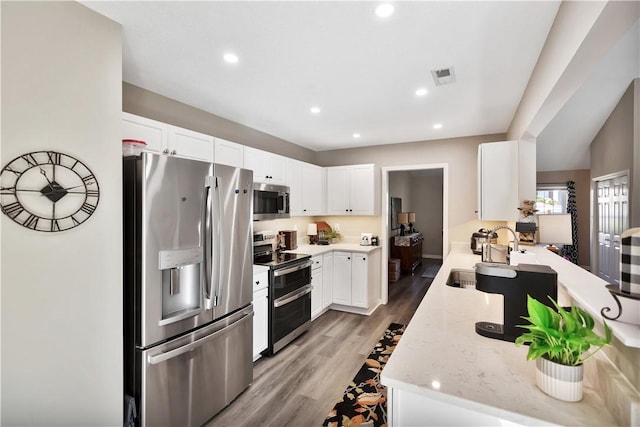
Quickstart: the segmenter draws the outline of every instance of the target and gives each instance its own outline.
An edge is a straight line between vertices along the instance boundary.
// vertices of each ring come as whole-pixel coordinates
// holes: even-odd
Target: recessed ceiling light
[[[435,129],[440,129],[442,128],[442,124],[438,123],[436,124],[434,124],[433,127]]]
[[[378,5],[375,10],[376,15],[380,17],[388,17],[393,14],[394,10],[394,6],[392,4],[388,3],[384,3],[379,5]]]
[[[427,89],[423,88],[420,88],[415,91],[416,96],[424,96],[428,93]]]
[[[225,53],[223,57],[226,62],[231,63],[237,63],[239,59],[237,55],[233,53]]]
[[[358,133],[354,133],[353,136],[353,138],[358,139],[356,138],[360,138],[361,135]]]
[[[320,109],[319,107],[315,106],[313,107],[311,107],[310,110],[312,114],[319,114],[321,110]]]

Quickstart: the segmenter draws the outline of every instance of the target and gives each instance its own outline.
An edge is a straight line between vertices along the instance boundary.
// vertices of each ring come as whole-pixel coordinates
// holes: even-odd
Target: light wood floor
[[[321,426],[327,414],[341,397],[344,390],[361,366],[364,360],[390,323],[408,323],[433,280],[420,277],[429,261],[425,260],[413,276],[404,274],[399,281],[389,285],[389,304],[380,306],[370,317],[330,310],[312,322],[310,330],[272,357],[259,359],[254,365],[254,380],[251,386],[229,406],[210,421],[206,427],[228,426],[233,427],[283,426],[302,427]]]

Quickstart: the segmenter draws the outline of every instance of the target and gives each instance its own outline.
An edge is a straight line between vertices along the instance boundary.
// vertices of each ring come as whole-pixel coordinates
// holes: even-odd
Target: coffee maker
[[[280,247],[285,250],[293,250],[297,249],[297,230],[285,230],[279,232],[280,238]]]
[[[528,316],[527,301],[527,295],[548,306],[553,308],[550,297],[557,301],[557,272],[547,265],[527,264],[512,265],[488,263],[477,263],[475,267],[476,275],[476,290],[491,293],[504,295],[504,305],[503,324],[482,321],[475,324],[475,330],[480,335],[491,338],[514,342],[518,336],[522,335],[526,330],[517,326],[528,323],[521,318]]]

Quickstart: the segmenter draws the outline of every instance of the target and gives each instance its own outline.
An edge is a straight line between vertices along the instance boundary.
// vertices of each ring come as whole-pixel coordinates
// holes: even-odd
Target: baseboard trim
[[[422,254],[422,258],[431,259],[438,259],[442,260],[443,259],[442,255],[436,255],[426,254]]]

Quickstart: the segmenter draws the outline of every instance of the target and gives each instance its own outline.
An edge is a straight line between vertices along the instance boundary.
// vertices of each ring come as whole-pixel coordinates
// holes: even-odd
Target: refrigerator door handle
[[[216,282],[212,288],[216,292],[212,295],[213,301],[213,306],[218,306],[222,300],[222,281],[223,283],[222,270],[223,258],[225,253],[224,238],[214,239],[217,244],[214,253],[214,258],[216,261],[216,265],[214,266],[216,275]],[[225,230],[224,225],[224,218],[223,205],[221,197],[221,192],[218,183],[221,177],[214,177],[215,181],[215,188],[217,209],[215,218],[216,230],[216,236],[222,236]]]
[[[205,343],[235,328],[249,320],[255,315],[252,309],[250,312],[245,312],[244,315],[233,323],[213,333],[186,345],[154,356],[147,356],[147,363],[151,365],[155,365],[193,350],[201,346]]]
[[[212,282],[212,268],[211,261],[213,256],[212,249],[212,204],[210,195],[213,182],[215,178],[211,176],[207,176],[205,182],[205,192],[204,215],[203,240],[204,256],[204,286],[205,308],[210,309],[214,306],[211,298]]]

